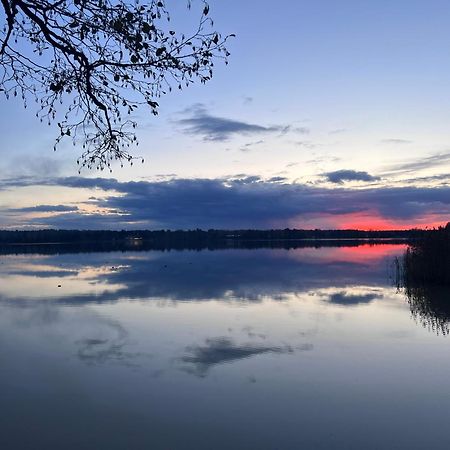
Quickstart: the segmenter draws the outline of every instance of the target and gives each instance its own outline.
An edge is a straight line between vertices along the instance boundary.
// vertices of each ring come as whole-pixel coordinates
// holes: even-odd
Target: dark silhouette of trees
[[[25,109],[34,100],[37,104],[37,117],[49,124],[56,120],[59,128],[55,149],[62,139],[68,137],[83,144],[83,152],[78,162],[83,167],[104,169],[110,168],[113,160],[133,162],[134,157],[129,153],[129,146],[138,144],[134,129],[138,125],[131,115],[140,105],[146,105],[155,116],[158,111],[158,98],[173,88],[182,89],[197,80],[204,83],[211,79],[215,60],[222,59],[227,63],[228,52],[225,45],[229,36],[223,37],[213,29],[214,24],[209,15],[209,5],[203,0],[198,25],[189,36],[172,29],[169,12],[163,0],[143,2],[136,0],[2,0],[4,26],[0,32],[0,89],[6,97],[17,96],[22,98]],[[56,110],[60,104],[65,105],[65,113]],[[191,10],[191,0],[186,5]]]
[[[104,230],[62,230],[45,229],[41,230],[0,230],[0,252],[3,246],[11,244],[37,244],[56,243],[63,244],[100,243],[132,241],[134,247],[146,243],[166,248],[190,248],[241,247],[250,248],[271,247],[294,248],[306,246],[322,246],[361,245],[361,243],[381,243],[384,238],[389,243],[400,243],[413,239],[420,232],[416,230],[382,231],[336,230],[302,230],[298,229],[270,230],[219,230],[215,229],[203,230],[199,229],[191,230],[124,230],[120,231]]]

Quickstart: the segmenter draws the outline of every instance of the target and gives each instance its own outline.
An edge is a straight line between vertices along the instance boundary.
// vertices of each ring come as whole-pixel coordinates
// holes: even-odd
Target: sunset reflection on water
[[[5,449],[54,448],[62,442],[67,449],[96,447],[146,449],[186,448],[190,449],[331,448],[385,448],[387,434],[398,449],[431,448],[446,441],[446,405],[441,396],[450,387],[446,374],[450,368],[446,338],[423,326],[417,317],[424,310],[412,306],[393,285],[389,270],[393,258],[404,252],[405,245],[382,244],[378,246],[364,245],[322,248],[146,252],[66,253],[3,256],[0,266],[0,343],[2,402],[0,445]],[[425,431],[409,426],[424,417],[433,418]]]

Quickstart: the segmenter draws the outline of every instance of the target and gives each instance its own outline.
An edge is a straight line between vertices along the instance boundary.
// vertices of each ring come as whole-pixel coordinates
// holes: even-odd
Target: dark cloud
[[[364,171],[358,171],[342,169],[337,171],[329,172],[323,174],[327,179],[330,182],[338,184],[342,184],[345,181],[366,181],[366,182],[379,180],[379,177],[375,177]]]
[[[376,299],[380,299],[384,297],[379,294],[374,293],[360,294],[353,294],[346,291],[342,291],[330,295],[329,300],[330,303],[337,304],[345,306],[364,304],[369,303]]]
[[[290,132],[307,133],[309,129],[302,127],[294,127],[291,125],[277,125],[267,126],[221,117],[211,115],[203,105],[197,105],[185,112],[190,116],[177,121],[185,133],[201,136],[204,140],[213,141],[225,141],[236,135],[251,135],[273,133],[279,133],[283,134]]]
[[[376,187],[363,189],[329,188],[300,184],[290,184],[280,176],[265,180],[258,176],[240,175],[223,179],[176,179],[156,181],[121,182],[114,179],[71,177],[45,180],[42,184],[78,188],[88,188],[102,190],[109,195],[89,202],[99,208],[107,208],[111,213],[86,213],[80,210],[25,220],[18,215],[24,225],[64,228],[98,229],[145,228],[260,228],[283,227],[304,217],[316,217],[368,212],[372,214],[377,213],[387,219],[405,221],[431,214],[445,215],[450,213],[450,186],[428,187],[409,186],[403,187]],[[25,185],[23,180],[11,181],[9,187]],[[28,179],[28,186],[34,185],[32,181]]]
[[[203,345],[193,346],[186,348],[186,355],[179,359],[188,366],[184,369],[201,377],[206,376],[209,370],[213,367],[220,364],[229,363],[259,355],[270,353],[283,354],[295,352],[291,346],[264,346],[251,344],[243,345],[237,345],[231,339],[224,337],[207,339]]]
[[[288,181],[289,180],[285,177],[279,176],[275,176],[270,178],[265,182],[272,183],[287,183]]]
[[[448,174],[442,174],[430,176],[422,177],[418,177],[407,179],[405,179],[401,180],[401,183],[410,183],[414,184],[419,183],[440,182],[442,182],[442,184],[448,184],[450,181],[450,173],[446,173]]]
[[[75,178],[54,180],[57,185],[76,187],[89,187],[115,191],[123,195],[112,195],[97,201],[97,206],[121,212],[118,214],[97,214],[67,213],[49,218],[34,219],[34,225],[64,228],[117,228],[128,227],[140,228],[144,227],[157,228],[233,228],[270,227],[277,221],[285,222],[301,214],[324,212],[335,213],[337,205],[330,203],[326,195],[317,195],[318,192],[304,186],[281,183],[279,178],[265,182],[259,176],[246,176],[241,178],[225,179],[179,179],[160,182],[120,182],[108,179],[87,179],[79,178],[79,184]],[[362,207],[347,204],[340,207],[339,212],[351,212],[360,211]]]
[[[36,205],[38,206],[10,209],[7,211],[12,212],[25,213],[40,212],[72,212],[80,210],[77,206],[55,205]]]

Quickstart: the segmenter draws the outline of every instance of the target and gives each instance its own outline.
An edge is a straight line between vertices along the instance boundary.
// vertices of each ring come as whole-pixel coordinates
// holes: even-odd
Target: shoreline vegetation
[[[444,227],[440,227],[436,229],[424,231],[408,243],[408,247],[403,256],[402,260],[397,262],[397,278],[404,287],[409,288],[427,285],[439,285],[450,286],[450,222]]]
[[[446,226],[424,232],[414,240],[410,242],[403,256],[395,260],[397,289],[402,289],[407,298],[413,318],[424,327],[442,335],[450,335],[450,221]]]
[[[369,231],[353,230],[300,230],[294,229],[272,230],[159,230],[155,231],[145,230],[122,231],[98,230],[0,230],[0,254],[12,254],[43,253],[47,254],[64,253],[79,253],[123,251],[139,251],[158,250],[162,251],[179,250],[198,250],[241,249],[271,248],[288,249],[350,246],[386,244],[403,244],[411,242],[420,235],[420,230]]]
[[[304,241],[311,240],[315,241],[352,240],[381,240],[385,239],[408,240],[413,240],[422,235],[423,230],[414,229],[406,230],[373,231],[351,230],[319,230],[284,229],[256,230],[252,229],[236,230],[211,229],[207,230],[123,230],[119,231],[105,230],[63,230],[47,229],[45,230],[0,230],[0,246],[6,244],[66,244],[96,242],[113,242],[140,241],[148,243],[192,243],[205,245],[236,241]]]

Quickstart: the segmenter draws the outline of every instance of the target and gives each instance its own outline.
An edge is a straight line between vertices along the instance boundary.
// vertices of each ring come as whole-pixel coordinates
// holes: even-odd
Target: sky
[[[341,0],[294,0],[275,2],[264,0],[216,0],[209,2],[217,31],[237,34],[228,44],[231,55],[228,66],[217,62],[212,82],[168,94],[159,100],[161,113],[155,118],[147,109],[137,112],[139,145],[135,155],[144,157],[144,164],[113,168],[113,172],[84,171],[79,176],[76,161],[82,146],[63,145],[55,154],[52,147],[59,129],[38,123],[31,108],[25,110],[19,101],[1,99],[0,228],[161,229],[198,228],[334,228],[397,229],[438,226],[450,220],[450,2],[435,0]],[[181,30],[191,28],[203,5],[196,0],[190,13],[179,0],[166,0],[174,22]]]

